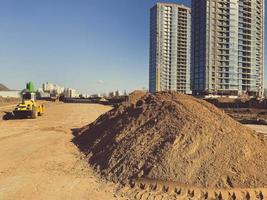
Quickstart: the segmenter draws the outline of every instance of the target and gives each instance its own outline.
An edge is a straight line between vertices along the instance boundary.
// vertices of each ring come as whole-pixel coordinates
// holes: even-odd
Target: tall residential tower
[[[253,96],[263,96],[264,87],[263,89],[264,63],[264,0],[192,0],[192,65],[191,74],[193,95],[231,95],[236,96],[246,94]]]
[[[163,91],[176,91],[184,93],[190,93],[190,53],[191,31],[191,12],[190,8],[174,3],[157,3],[150,11],[150,46],[149,81],[149,88],[150,92]]]

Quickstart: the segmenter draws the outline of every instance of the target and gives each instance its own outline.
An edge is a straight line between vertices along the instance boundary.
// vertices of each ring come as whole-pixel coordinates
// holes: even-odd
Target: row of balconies
[[[250,58],[251,56],[251,54],[249,53],[243,53],[239,54],[239,57],[246,57]]]
[[[220,39],[220,40],[216,42],[219,44],[229,44],[229,40],[225,39],[224,40]]]
[[[217,2],[219,3],[228,4],[230,3],[230,0],[218,0]]]
[[[241,46],[243,47],[239,47],[238,50],[241,51],[247,51],[251,52],[251,46]]]
[[[247,7],[243,6],[245,7],[239,9],[240,12],[247,12],[251,13],[252,11],[251,7]]]
[[[240,40],[252,41],[251,40],[251,35],[244,35],[241,33],[240,32],[238,36]]]
[[[251,32],[249,33],[245,32],[247,33],[241,32],[237,33],[244,36],[242,37],[246,36],[246,39],[251,39]]]
[[[239,17],[239,22],[248,23],[246,24],[251,24],[252,22],[252,20],[251,19]]]
[[[251,45],[251,41],[249,41],[245,39],[239,39],[238,43],[241,45]]]
[[[230,38],[229,33],[221,33],[221,32],[218,34],[216,34],[217,38],[222,39],[229,39]],[[214,37],[214,39],[215,39],[215,38]]]
[[[250,21],[252,16],[251,13],[244,11],[245,12],[240,12],[239,15],[244,18],[250,19]]]
[[[251,69],[251,65],[242,64],[245,66],[240,65],[239,68],[244,69]]]
[[[245,23],[241,22],[239,24],[239,28],[250,29],[251,29],[252,25],[250,24]]]
[[[243,43],[240,42],[238,43],[240,47],[245,48],[250,48],[251,46],[251,44],[249,44],[245,43],[247,44]]]

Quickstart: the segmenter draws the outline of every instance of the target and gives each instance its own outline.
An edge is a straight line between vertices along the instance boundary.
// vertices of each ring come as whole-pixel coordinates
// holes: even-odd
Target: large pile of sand
[[[214,106],[204,101],[176,93],[158,93],[154,95],[147,94],[134,103],[130,101],[112,110],[98,118],[95,122],[84,128],[74,141],[81,149],[89,155],[89,163],[99,170],[102,175],[113,181],[125,182],[130,179],[142,178],[175,181],[179,183],[193,186],[226,188],[231,187],[267,187],[267,145],[255,136],[253,131],[236,122]]]

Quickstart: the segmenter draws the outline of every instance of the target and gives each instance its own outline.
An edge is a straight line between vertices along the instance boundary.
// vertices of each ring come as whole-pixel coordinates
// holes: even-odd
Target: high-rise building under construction
[[[190,50],[191,28],[191,11],[188,7],[174,3],[157,3],[150,11],[150,46],[149,81],[149,88],[150,92],[163,91],[176,91],[184,93],[190,93]]]
[[[193,95],[232,95],[236,96],[244,94],[252,96],[262,96],[264,89],[263,85],[264,77],[264,21],[265,17],[264,12],[264,0],[192,0],[192,63],[191,74]]]

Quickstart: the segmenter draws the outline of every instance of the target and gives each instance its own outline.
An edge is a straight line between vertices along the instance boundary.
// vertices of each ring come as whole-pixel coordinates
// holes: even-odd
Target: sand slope
[[[80,149],[89,155],[89,162],[109,180],[123,182],[133,179],[143,178],[177,182],[183,184],[199,187],[226,188],[239,187],[243,188],[254,187],[265,187],[267,183],[267,146],[255,136],[252,130],[243,126],[229,117],[214,106],[202,100],[176,93],[158,93],[154,95],[147,94],[139,99],[125,103],[98,118],[94,123],[84,128],[74,141]]]

